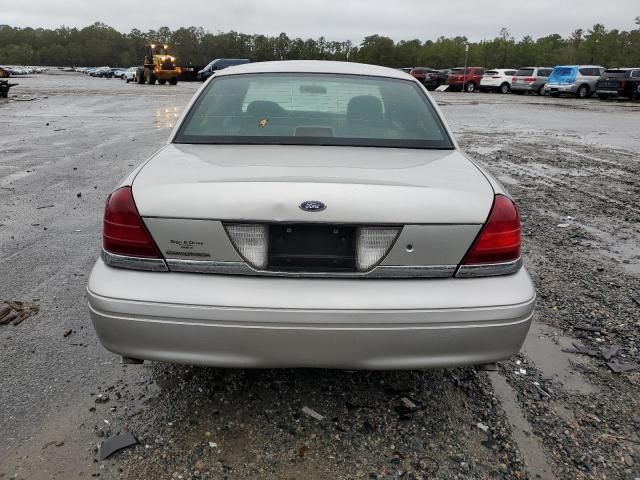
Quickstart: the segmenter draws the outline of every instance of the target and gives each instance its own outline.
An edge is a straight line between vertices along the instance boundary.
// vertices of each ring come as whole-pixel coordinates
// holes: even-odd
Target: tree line
[[[614,29],[608,30],[600,23],[586,30],[578,29],[567,37],[554,34],[535,39],[527,35],[517,41],[505,27],[494,38],[470,43],[465,36],[445,37],[425,41],[418,39],[397,41],[381,35],[367,36],[358,46],[349,41],[330,41],[323,37],[315,39],[290,38],[284,32],[277,36],[249,35],[233,31],[211,33],[200,27],[180,28],[172,31],[168,26],[146,32],[134,29],[124,34],[101,22],[84,28],[33,29],[0,25],[0,65],[111,66],[130,66],[141,64],[145,45],[153,42],[170,44],[172,54],[176,56],[180,65],[205,65],[212,59],[221,57],[246,58],[256,61],[287,59],[318,59],[352,61],[396,67],[429,66],[435,68],[445,68],[463,65],[465,60],[465,44],[469,45],[468,64],[493,68],[533,65],[553,66],[559,64],[595,64],[607,66],[640,66],[640,16],[635,19],[638,28],[628,31]]]

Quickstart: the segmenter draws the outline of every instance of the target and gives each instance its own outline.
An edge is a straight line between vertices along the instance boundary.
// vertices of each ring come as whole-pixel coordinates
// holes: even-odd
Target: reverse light
[[[263,269],[267,267],[268,228],[266,225],[258,224],[225,224],[225,229],[232,243],[242,258],[253,267],[259,269]]]
[[[356,266],[358,271],[368,271],[379,263],[386,255],[394,243],[400,231],[400,228],[384,227],[359,227],[356,236]]]
[[[456,275],[460,277],[469,276],[478,276],[501,275],[515,272],[521,267],[521,228],[519,212],[514,202],[504,195],[499,194],[495,196],[493,205],[487,221],[463,261]]]
[[[117,190],[110,195],[106,203],[103,224],[103,249],[108,253],[122,256],[152,259],[162,259],[161,255],[146,228],[137,210],[133,197],[131,187],[127,186]]]

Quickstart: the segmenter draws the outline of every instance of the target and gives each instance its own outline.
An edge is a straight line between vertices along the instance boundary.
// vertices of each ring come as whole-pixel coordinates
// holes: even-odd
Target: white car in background
[[[137,67],[130,67],[124,72],[124,76],[122,78],[124,81],[125,79],[127,83],[134,81],[132,82],[136,82],[136,77]]]
[[[479,89],[483,92],[498,91],[504,94],[508,93],[511,89],[512,80],[517,71],[516,69],[494,69],[492,70],[488,70],[483,76],[481,80]]]

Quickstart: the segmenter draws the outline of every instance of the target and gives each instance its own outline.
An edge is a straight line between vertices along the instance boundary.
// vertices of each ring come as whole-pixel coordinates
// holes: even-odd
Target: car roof
[[[229,67],[217,73],[217,77],[229,75],[261,73],[318,73],[375,76],[401,79],[406,80],[410,77],[404,72],[390,68],[372,65],[348,62],[325,61],[311,60],[293,60],[289,61],[281,61],[259,62],[245,64]]]
[[[557,66],[553,68],[603,68],[602,66],[598,65],[557,65]]]

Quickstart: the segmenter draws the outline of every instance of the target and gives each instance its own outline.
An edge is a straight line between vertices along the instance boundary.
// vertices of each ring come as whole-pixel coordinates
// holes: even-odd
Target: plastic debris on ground
[[[324,419],[324,416],[320,414],[314,410],[306,406],[302,408],[302,412],[320,421]]]
[[[107,440],[103,442],[100,446],[99,456],[101,461],[106,459],[116,452],[129,447],[139,444],[137,440],[131,433],[127,432],[126,433],[120,434]]]

